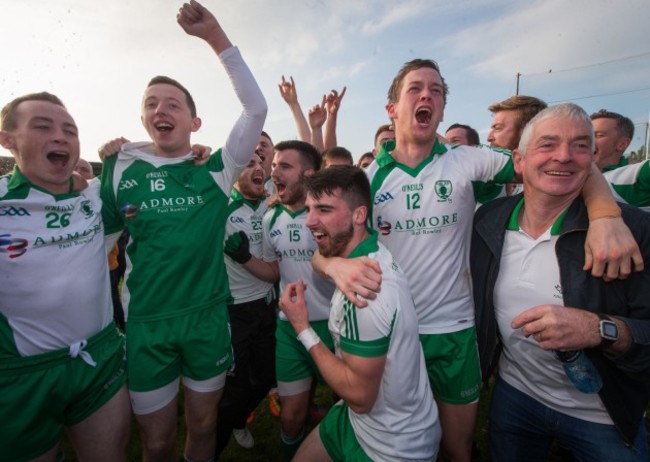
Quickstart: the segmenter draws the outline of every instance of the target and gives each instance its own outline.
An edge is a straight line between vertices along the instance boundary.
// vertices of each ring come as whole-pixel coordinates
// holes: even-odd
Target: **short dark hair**
[[[280,142],[274,146],[274,151],[282,151],[292,149],[298,151],[300,154],[303,170],[312,169],[316,171],[320,170],[322,161],[321,156],[317,149],[309,143],[298,140],[288,140]]]
[[[374,141],[375,146],[377,142],[377,140],[381,134],[382,133],[387,131],[391,131],[394,132],[394,128],[392,124],[385,124],[379,126],[375,134]]]
[[[346,202],[351,210],[364,205],[370,213],[371,195],[369,181],[365,171],[355,166],[341,165],[335,165],[330,168],[321,170],[317,172],[313,175],[305,179],[305,188],[307,193],[318,200],[323,194],[328,195],[333,195],[335,191],[340,190],[342,197]]]
[[[374,161],[375,155],[370,151],[361,155],[358,160],[356,164],[357,167],[361,167],[361,165],[364,160],[364,159],[369,158],[371,159],[371,162]]]
[[[517,129],[520,133],[529,121],[545,108],[547,108],[547,104],[542,100],[535,97],[522,95],[516,95],[500,102],[494,103],[488,107],[489,111],[493,113],[508,110],[516,111],[516,115],[515,119],[517,124]]]
[[[166,76],[161,76],[159,75],[151,79],[147,85],[147,88],[157,84],[166,84],[171,85],[177,88],[183,92],[186,98],[187,104],[190,110],[191,115],[193,118],[197,117],[197,110],[196,105],[190,93],[184,86],[174,79]]]
[[[343,147],[338,146],[329,148],[323,152],[322,157],[323,161],[327,160],[338,159],[348,161],[350,165],[354,164],[352,153],[347,149]]]
[[[631,139],[634,137],[634,130],[635,132],[634,124],[629,118],[622,115],[618,113],[608,111],[604,109],[602,109],[590,115],[591,121],[601,118],[613,119],[616,120],[616,126],[620,134]]]
[[[475,129],[468,125],[458,123],[454,123],[448,128],[446,132],[456,128],[460,128],[465,130],[468,141],[472,146],[480,144],[480,138],[478,133]]]
[[[17,127],[16,112],[17,107],[22,103],[28,101],[43,101],[52,103],[60,106],[65,109],[65,106],[61,100],[56,96],[47,92],[39,92],[35,93],[32,93],[18,97],[6,104],[0,112],[0,130],[7,130],[5,131],[13,130]]]
[[[403,81],[407,74],[412,71],[423,68],[430,68],[435,70],[440,75],[443,86],[443,101],[446,106],[449,89],[445,81],[440,72],[439,66],[435,61],[428,59],[415,59],[406,63],[405,63],[394,78],[387,95],[389,104],[399,101],[399,96],[403,83]]]
[[[267,138],[271,143],[272,145],[273,143],[271,137],[269,136],[267,132],[263,131],[261,132],[261,136],[263,136]]]

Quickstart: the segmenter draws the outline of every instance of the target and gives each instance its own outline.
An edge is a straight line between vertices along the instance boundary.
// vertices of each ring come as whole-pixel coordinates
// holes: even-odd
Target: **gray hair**
[[[551,118],[569,119],[575,121],[583,122],[589,128],[590,136],[590,142],[592,150],[595,150],[595,138],[594,131],[590,116],[579,106],[573,103],[563,103],[557,105],[548,107],[540,112],[528,122],[523,131],[519,142],[518,149],[521,155],[525,155],[527,146],[531,139],[534,130],[538,123]]]

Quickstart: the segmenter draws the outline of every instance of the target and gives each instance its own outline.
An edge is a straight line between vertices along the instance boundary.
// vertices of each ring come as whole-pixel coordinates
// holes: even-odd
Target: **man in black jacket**
[[[490,447],[492,460],[544,460],[553,439],[557,439],[580,460],[648,461],[648,451],[643,417],[650,395],[650,271],[633,272],[627,279],[609,282],[593,277],[584,270],[584,241],[588,226],[587,212],[580,193],[593,160],[594,136],[588,115],[576,105],[565,104],[545,109],[529,123],[513,156],[516,171],[523,176],[524,194],[495,201],[479,209],[475,218],[471,255],[478,342],[484,381],[499,367],[490,413]],[[637,240],[645,261],[650,257],[650,218],[638,209],[622,206],[624,220]],[[583,372],[594,369],[590,391],[576,377],[569,377],[570,367],[582,362]]]

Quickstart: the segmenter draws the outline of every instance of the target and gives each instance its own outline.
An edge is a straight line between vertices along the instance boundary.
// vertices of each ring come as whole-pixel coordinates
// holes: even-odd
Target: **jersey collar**
[[[239,203],[245,203],[252,207],[255,211],[260,204],[263,198],[261,198],[254,200],[247,199],[234,187],[231,191],[231,201]]]
[[[381,146],[380,150],[376,157],[375,161],[377,162],[379,167],[384,167],[393,164],[402,166],[403,168],[407,168],[396,161],[392,155],[395,148],[395,140],[389,140]],[[435,155],[440,155],[447,152],[447,148],[437,138],[429,156],[419,165],[414,169],[410,170],[419,170],[433,159]]]
[[[374,230],[368,230],[368,236],[356,246],[348,256],[347,258],[354,258],[362,256],[366,256],[373,252],[378,251],[378,233]]]
[[[8,183],[8,191],[17,190],[24,187],[29,188],[33,188],[48,194],[56,198],[64,198],[69,196],[74,195],[73,190],[73,180],[70,176],[69,183],[69,192],[62,194],[53,194],[46,190],[33,184],[24,176],[20,170],[17,165],[15,165]]]
[[[623,156],[622,155],[618,163],[614,165],[609,166],[602,169],[603,173],[623,167],[629,164],[629,162],[627,158]]]
[[[506,228],[508,230],[515,231],[519,231],[520,227],[518,223],[518,217],[521,210],[524,204],[524,198],[522,197],[515,207],[511,214],[508,222]],[[568,211],[568,206],[558,217],[552,226],[550,231],[550,235],[558,235],[562,232],[566,215]]]

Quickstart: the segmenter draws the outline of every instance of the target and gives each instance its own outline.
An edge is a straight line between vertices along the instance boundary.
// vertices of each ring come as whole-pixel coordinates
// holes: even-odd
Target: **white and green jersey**
[[[359,309],[337,289],[332,299],[328,326],[334,342],[336,355],[342,359],[342,352],[362,357],[373,357],[386,356],[385,366],[376,400],[370,411],[364,414],[358,414],[348,408],[349,418],[359,444],[370,458],[377,461],[410,460],[435,460],[441,432],[436,406],[433,401],[418,333],[418,320],[405,276],[387,249],[376,241],[378,235],[374,232],[353,250],[349,258],[367,256],[379,262],[382,270],[382,289],[375,300],[368,300],[368,307]]]
[[[119,233],[125,226],[130,231],[130,240],[126,247],[127,268],[122,293],[124,309],[129,319],[142,321],[167,318],[227,302],[230,298],[223,254],[223,246],[228,201],[233,184],[252,156],[266,117],[266,102],[255,80],[236,47],[230,47],[221,53],[219,57],[232,83],[243,110],[229,135],[223,148],[212,155],[205,165],[194,166],[191,153],[179,158],[156,157],[153,143],[125,143],[121,152],[105,161],[102,182],[103,215],[107,233]]]
[[[128,319],[141,321],[165,318],[227,302],[229,298],[228,281],[224,263],[223,246],[230,190],[241,169],[220,151],[212,155],[205,165],[195,166],[190,154],[181,158],[165,158],[154,155],[152,143],[129,143],[118,155],[105,160],[102,182],[102,197],[104,201],[104,220],[107,233],[120,233],[125,225],[130,235],[125,254],[127,264],[122,291],[123,306]]]
[[[226,223],[226,238],[231,235],[243,230],[248,236],[251,256],[262,259],[262,220],[267,207],[264,197],[254,201],[245,199],[238,190],[233,188],[228,209],[228,217]],[[272,289],[273,285],[257,278],[250,273],[240,264],[234,261],[226,255],[225,260],[231,294],[236,304],[257,300],[266,297]]]
[[[307,286],[305,296],[309,312],[309,321],[319,321],[328,319],[330,301],[335,287],[333,282],[318,275],[312,268],[311,260],[317,248],[315,240],[311,232],[305,224],[307,216],[306,208],[294,213],[282,205],[276,205],[268,210],[263,219],[263,261],[277,261],[280,274],[280,287],[281,293],[287,284],[302,279]],[[283,320],[287,320],[286,316],[280,310],[279,317]]]
[[[113,316],[104,232],[102,223],[98,181],[93,181],[83,192],[53,195],[33,185],[15,168],[12,174],[0,178],[0,269],[2,276],[0,287],[0,357],[29,356],[69,347],[95,335],[111,323]]]
[[[613,192],[615,200],[636,206],[646,211],[650,212],[650,161],[647,160],[639,163],[625,165],[618,168],[606,170],[603,174]]]
[[[478,182],[506,183],[513,179],[514,171],[508,151],[494,150],[488,147],[446,146],[437,141],[429,157],[414,169],[396,162],[387,149],[394,149],[394,143],[386,143],[367,170],[370,181],[373,204],[371,224],[379,233],[379,239],[389,249],[405,272],[414,298],[421,334],[449,333],[470,328],[474,322],[474,307],[470,288],[469,249],[472,224],[475,207],[474,185]]]

